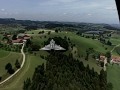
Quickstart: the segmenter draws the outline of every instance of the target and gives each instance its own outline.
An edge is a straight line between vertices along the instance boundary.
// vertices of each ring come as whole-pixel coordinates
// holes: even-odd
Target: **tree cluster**
[[[5,67],[5,71],[6,69],[9,74],[13,74],[15,72],[14,69],[13,69],[11,64],[9,62]]]
[[[51,52],[49,56],[46,58],[47,62],[46,65],[46,69],[44,65],[44,64],[37,67],[35,70],[32,80],[28,79],[24,82],[23,90],[107,90],[107,75],[106,71],[102,70],[101,69],[100,74],[94,71],[94,68],[90,69],[88,64],[86,68],[83,64],[83,63],[77,60],[73,59],[73,58],[72,54],[69,54],[69,56],[67,56],[61,53],[57,52]]]
[[[44,31],[41,31],[37,34],[44,34]]]

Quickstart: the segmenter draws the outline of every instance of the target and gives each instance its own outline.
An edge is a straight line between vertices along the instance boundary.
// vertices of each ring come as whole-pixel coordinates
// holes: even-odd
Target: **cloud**
[[[67,3],[72,3],[77,1],[79,0],[61,0],[58,2]],[[58,0],[54,0],[56,1]]]
[[[89,16],[93,15],[89,13],[90,14],[86,14]]]
[[[5,10],[6,9],[2,9],[0,10],[4,12]]]
[[[68,13],[63,13],[65,15]]]
[[[10,1],[5,0],[1,0],[0,7],[0,16],[5,17],[13,17],[21,19],[44,20],[42,21],[47,20],[60,21],[58,20],[67,21],[85,22],[97,22],[114,23],[118,23],[118,17],[117,10],[115,2],[115,0],[35,0],[35,3],[34,0],[8,0]],[[6,15],[8,12],[8,15],[4,16],[5,12],[7,12]],[[12,13],[12,15],[9,14]],[[4,8],[5,6],[5,10]]]
[[[116,10],[116,7],[106,7],[107,10]]]

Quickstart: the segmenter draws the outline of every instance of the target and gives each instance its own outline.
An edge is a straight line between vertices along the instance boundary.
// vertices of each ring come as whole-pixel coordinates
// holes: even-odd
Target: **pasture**
[[[109,83],[110,81],[113,85],[113,90],[119,90],[120,88],[120,66],[115,64],[113,65],[108,65],[107,70],[107,79]]]
[[[34,71],[37,66],[42,64],[47,62],[45,60],[40,58],[40,57],[32,55],[27,55],[26,61],[24,67],[19,71],[21,72],[17,72],[19,73],[15,76],[9,81],[2,86],[0,86],[0,90],[22,90],[23,84],[25,79],[26,80],[28,78],[32,78]]]
[[[85,38],[77,35],[73,32],[67,32],[67,33],[63,31],[63,32],[56,33],[52,33],[49,35],[46,34],[42,35],[35,35],[31,36],[33,37],[32,41],[37,44],[42,45],[43,45],[44,40],[45,41],[49,38],[60,36],[60,37],[64,38],[65,36],[70,38],[71,42],[74,44],[76,44],[76,46],[78,49],[78,53],[85,54],[85,50],[88,48],[92,48],[97,51],[102,53],[106,53],[106,52],[111,50],[113,47],[114,46],[108,46],[106,45],[102,46],[104,45],[97,40],[94,40],[89,38]],[[104,49],[107,48],[107,50]],[[47,37],[44,37],[45,36]]]
[[[10,52],[9,51],[5,51],[0,49],[0,59],[9,55]]]
[[[21,62],[22,62],[22,55],[19,53],[12,52],[8,53],[7,51],[8,55],[4,56],[5,57],[0,58],[0,76],[2,76],[6,75],[7,71],[6,72],[5,67],[7,63],[11,63],[14,69],[15,65],[15,63],[17,59]],[[4,50],[4,52],[5,52],[5,51]],[[4,53],[4,55],[5,55],[5,54]],[[1,55],[0,54],[0,56],[1,56]]]
[[[96,64],[98,62],[94,59],[93,59],[91,55],[90,56],[88,61],[86,60],[84,60],[86,55],[86,49],[93,48],[94,51],[97,52],[105,54],[107,52],[111,50],[115,46],[112,46],[104,45],[97,40],[91,39],[92,38],[87,38],[76,35],[76,33],[74,32],[64,31],[57,33],[52,30],[39,29],[39,30],[26,31],[25,33],[33,37],[31,39],[33,43],[41,46],[42,48],[44,45],[44,41],[46,41],[49,39],[47,38],[60,37],[64,38],[66,35],[66,37],[71,39],[69,40],[73,43],[71,44],[75,44],[75,48],[74,46],[73,50],[69,50],[69,52],[72,52],[75,58],[78,59],[83,62],[86,67],[88,63],[91,69],[94,68],[95,71],[99,73],[99,72],[102,68]],[[24,66],[17,75],[16,75],[10,80],[2,86],[0,86],[0,90],[22,90],[23,85],[24,81],[25,80],[30,77],[31,78],[32,78],[35,68],[39,65],[44,64],[42,63],[46,64],[46,60],[43,59],[39,56],[42,55],[46,56],[49,54],[45,51],[38,51],[37,50],[36,55],[32,54],[26,54],[27,58]],[[14,66],[14,64],[16,60],[17,59],[21,60],[22,57],[21,54],[13,52],[0,51],[0,75],[4,75],[6,73],[5,68],[4,70],[6,64],[9,62]],[[120,73],[119,66],[113,65],[115,66],[108,66],[108,81],[111,82],[113,81],[114,85],[116,84],[116,88],[113,90],[118,90],[118,86],[120,86],[116,83],[120,82],[120,81],[118,78],[119,74]],[[116,39],[116,37],[112,37],[111,39],[112,43],[116,44],[120,43],[119,39]],[[42,31],[44,30],[46,32],[43,34],[37,34]],[[113,54],[116,55],[116,51],[114,49]],[[51,34],[49,35],[48,36],[48,31],[51,31]],[[83,56],[83,58],[79,58],[78,55]],[[78,53],[74,54],[75,50]],[[117,78],[119,80],[117,81],[116,82]],[[67,54],[68,50],[66,53]],[[115,78],[112,77],[114,76]]]

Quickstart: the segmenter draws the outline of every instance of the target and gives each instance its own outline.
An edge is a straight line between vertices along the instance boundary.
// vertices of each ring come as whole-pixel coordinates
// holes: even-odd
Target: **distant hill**
[[[110,26],[120,29],[120,24],[113,24]]]
[[[0,24],[19,24],[26,27],[30,27],[33,26],[31,27],[35,26],[33,27],[44,28],[52,29],[55,28],[60,28],[58,27],[62,28],[63,27],[72,28],[72,30],[76,30],[74,29],[79,30],[88,30],[86,31],[95,30],[120,30],[120,26],[115,24],[113,25],[104,24],[86,23],[80,22],[82,23],[74,22],[65,22],[51,21],[39,21],[25,20],[17,20],[13,18],[0,18]]]

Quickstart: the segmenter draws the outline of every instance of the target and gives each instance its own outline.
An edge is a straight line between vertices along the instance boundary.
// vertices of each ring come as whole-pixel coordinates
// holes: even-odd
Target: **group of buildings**
[[[31,38],[30,36],[26,35],[18,35],[16,40],[12,40],[12,44],[24,44],[22,43]]]
[[[116,64],[120,64],[120,56],[116,56],[112,55],[110,61],[111,64],[115,63]],[[100,58],[96,60],[99,60],[99,62],[104,62],[104,64],[107,64],[107,57],[103,55],[100,55]]]
[[[4,36],[4,37],[8,37],[9,38],[6,43],[9,44],[13,44],[14,45],[19,44],[17,45],[22,44],[24,44],[22,43],[29,39],[31,39],[31,37],[25,34],[18,35],[16,38],[17,39],[12,40],[11,36],[12,38],[12,35],[7,35],[9,34],[5,35]]]

